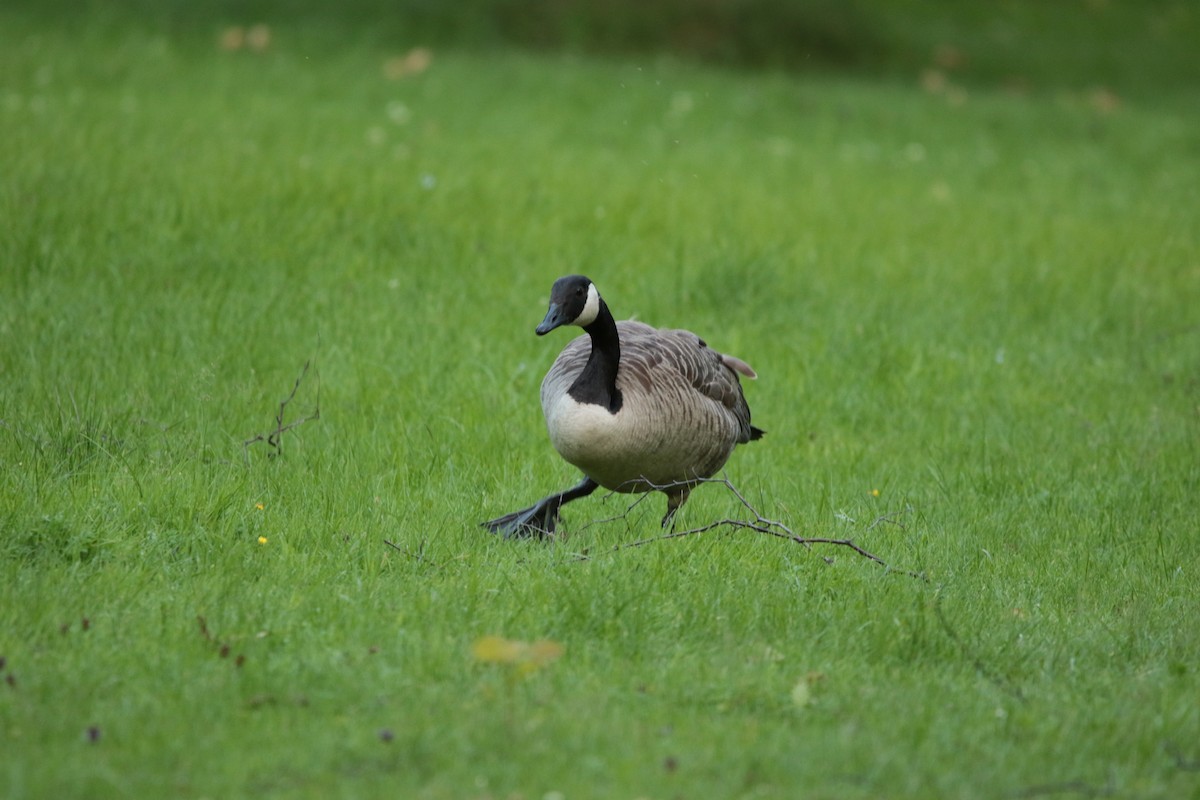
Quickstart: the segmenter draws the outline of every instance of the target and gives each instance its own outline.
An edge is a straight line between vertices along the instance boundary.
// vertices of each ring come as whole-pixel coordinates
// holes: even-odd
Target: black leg
[[[561,493],[544,498],[532,506],[481,524],[491,532],[501,534],[506,538],[535,536],[543,538],[553,534],[557,524],[559,508],[565,503],[587,496],[598,488],[598,484],[589,477],[585,477],[578,485]]]
[[[662,528],[668,528],[673,531],[674,527],[674,515],[687,499],[691,491],[692,487],[687,485],[683,485],[667,493],[668,502],[667,507],[667,513],[663,518],[661,524]]]

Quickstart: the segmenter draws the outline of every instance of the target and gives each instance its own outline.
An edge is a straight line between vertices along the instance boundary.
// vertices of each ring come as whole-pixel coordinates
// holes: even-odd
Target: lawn
[[[1200,93],[1193,79],[1161,84],[1129,72],[1136,58],[1102,59],[1123,28],[1071,46],[1064,58],[1113,68],[1095,84],[1055,70],[1044,27],[1028,64],[1010,41],[963,64],[986,40],[932,50],[926,69],[752,71],[671,58],[442,45],[378,34],[366,19],[329,27],[278,13],[263,30],[227,14],[177,25],[92,5],[63,21],[20,3],[0,12],[0,737],[0,795],[11,797],[831,798],[1200,797],[1200,324]],[[569,334],[534,337],[554,278],[575,271],[592,276],[618,317],[692,330],[759,371],[745,391],[766,438],[738,450],[724,473],[756,511],[804,537],[851,540],[887,567],[839,544],[804,545],[731,526],[659,540],[663,498],[591,497],[565,509],[563,535],[551,542],[497,540],[477,525],[578,480],[548,444],[537,398],[540,379]],[[675,530],[754,515],[717,483],[694,491]],[[1158,65],[1195,27],[1194,13],[1129,36]]]

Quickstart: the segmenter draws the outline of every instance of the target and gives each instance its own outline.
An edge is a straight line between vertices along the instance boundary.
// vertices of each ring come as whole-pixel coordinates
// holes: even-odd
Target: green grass
[[[94,10],[63,28],[18,11],[0,16],[0,674],[0,794],[10,797],[856,797],[1197,796],[1200,728],[1200,548],[1195,501],[1200,484],[1200,154],[1192,86],[1133,92],[1114,107],[1035,68],[1023,92],[972,85],[968,95],[926,92],[912,80],[723,72],[652,58],[611,60],[438,49],[426,74],[391,82],[381,65],[405,49],[279,20],[265,54],[217,49],[218,25],[174,32]],[[761,511],[810,536],[850,537],[921,582],[832,547],[813,551],[750,533],[713,533],[611,553],[611,547],[656,534],[660,497],[618,522],[582,528],[625,507],[591,498],[568,507],[566,539],[547,544],[496,541],[475,525],[577,479],[547,443],[536,398],[539,378],[567,337],[533,337],[553,278],[577,270],[593,276],[618,315],[691,328],[759,370],[746,392],[767,438],[736,453],[727,474]],[[485,634],[562,643],[563,657],[526,678],[473,659],[470,645]],[[271,429],[279,402],[312,359],[287,416],[321,415],[285,434],[281,458],[243,441]],[[709,485],[680,512],[685,526],[741,513],[735,499]]]

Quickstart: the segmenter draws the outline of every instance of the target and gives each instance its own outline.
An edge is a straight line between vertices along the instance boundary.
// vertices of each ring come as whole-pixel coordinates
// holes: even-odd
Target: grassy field
[[[1070,81],[1035,63],[1016,84],[960,79],[946,50],[926,73],[886,77],[730,72],[651,57],[610,59],[443,48],[402,61],[412,45],[273,19],[269,40],[222,35],[225,19],[180,30],[94,8],[60,25],[31,12],[0,11],[0,728],[0,795],[7,797],[837,798],[1200,797],[1200,323],[1200,114],[1196,85]],[[534,337],[554,277],[589,273],[619,316],[692,329],[759,370],[746,392],[766,438],[734,454],[727,475],[758,511],[809,537],[852,538],[894,570],[837,546],[814,547],[731,529],[613,550],[658,533],[661,497],[626,510],[624,498],[582,500],[566,510],[566,536],[551,543],[497,541],[476,526],[577,480],[548,445],[536,397],[541,376],[568,336]],[[748,513],[721,485],[697,489],[678,522],[687,528]],[[285,410],[286,431],[278,457],[264,440],[306,363],[312,364]]]

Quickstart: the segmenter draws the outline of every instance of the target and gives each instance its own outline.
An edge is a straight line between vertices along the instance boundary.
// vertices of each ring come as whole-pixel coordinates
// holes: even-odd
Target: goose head
[[[571,275],[560,278],[553,284],[547,313],[542,323],[537,326],[536,333],[540,336],[564,325],[573,325],[585,328],[596,320],[600,312],[601,299],[594,285],[587,277],[580,275]]]

